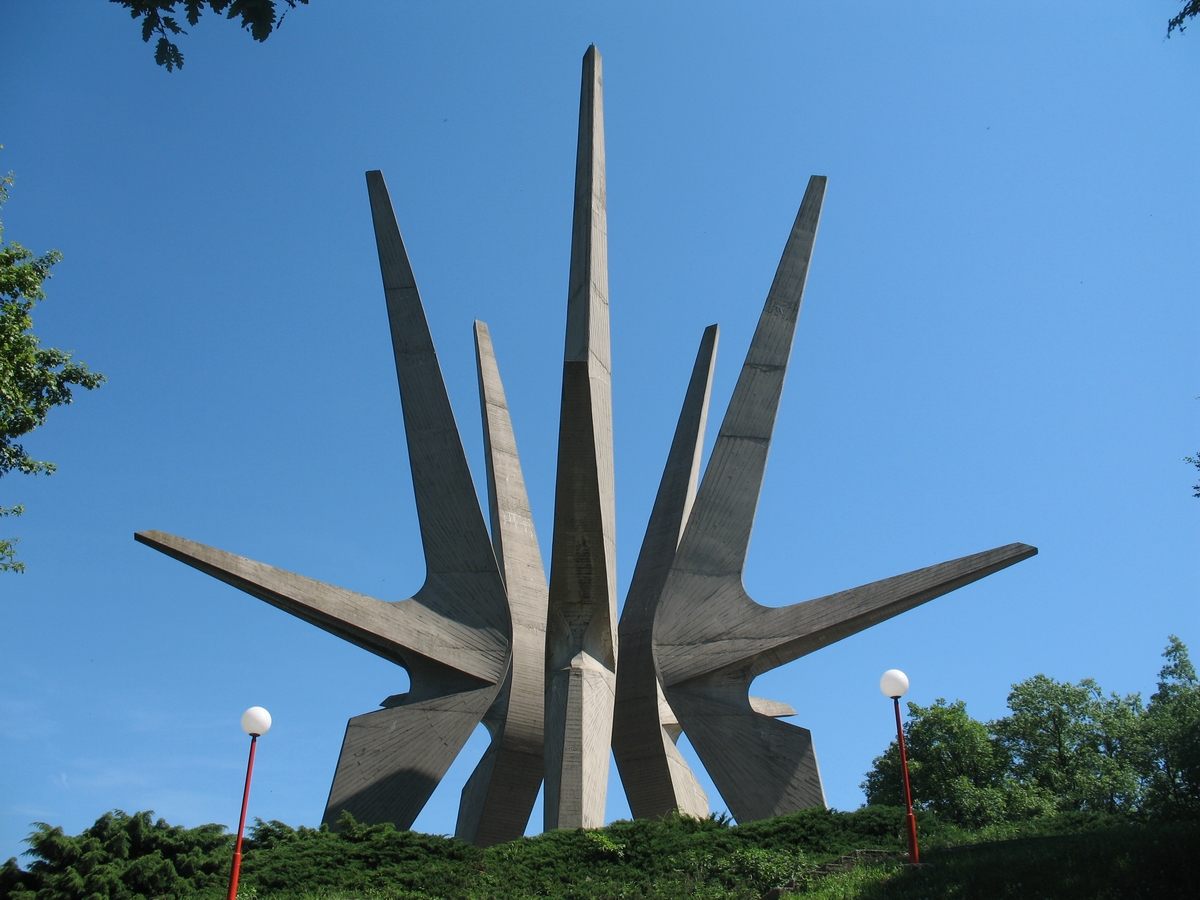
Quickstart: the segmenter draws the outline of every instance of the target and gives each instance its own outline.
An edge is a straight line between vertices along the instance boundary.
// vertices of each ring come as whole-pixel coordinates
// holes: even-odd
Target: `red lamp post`
[[[227,900],[236,900],[241,863],[243,835],[248,803],[257,739],[270,729],[272,722],[269,712],[264,707],[254,706],[246,710],[241,717],[241,727],[251,738],[241,811],[233,859]]]
[[[912,796],[905,741],[903,732],[899,702],[901,696],[909,689],[909,679],[903,671],[896,669],[890,669],[883,674],[880,681],[880,688],[882,693],[893,700],[905,794],[906,810],[906,819],[909,839],[910,863],[914,865],[919,864],[919,853],[916,821],[913,811]]]

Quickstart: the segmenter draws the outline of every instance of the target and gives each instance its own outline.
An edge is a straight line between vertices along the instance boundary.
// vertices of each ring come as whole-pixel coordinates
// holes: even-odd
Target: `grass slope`
[[[1081,833],[1036,836],[935,849],[922,858],[929,864],[914,868],[900,865],[867,868],[826,878],[809,892],[789,895],[823,899],[852,898],[859,900],[923,900],[927,898],[1051,898],[1058,900],[1104,900],[1108,898],[1200,898],[1200,823],[1192,822],[1129,824],[1093,828]]]
[[[1200,821],[1136,823],[1122,817],[1060,816],[971,833],[921,816],[924,867],[913,869],[898,862],[871,865],[832,875],[819,874],[819,865],[859,849],[876,848],[903,855],[902,811],[877,807],[845,813],[815,809],[734,828],[716,819],[617,822],[602,830],[554,832],[482,850],[448,838],[344,821],[338,832],[259,822],[243,860],[241,900],[319,900],[445,898],[755,898],[778,895],[825,898],[1006,898],[1200,897]],[[21,900],[65,898],[222,898],[228,873],[230,841],[216,825],[184,830],[142,813],[131,816],[113,812],[78,837],[44,826],[27,872],[11,861],[0,868],[0,896]]]

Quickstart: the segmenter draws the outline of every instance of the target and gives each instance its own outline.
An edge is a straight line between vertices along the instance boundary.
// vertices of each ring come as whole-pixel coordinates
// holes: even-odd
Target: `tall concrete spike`
[[[510,624],[502,587],[496,561],[462,446],[415,280],[381,171],[369,171],[366,176],[401,397],[415,499],[428,571],[422,599],[429,605],[459,620],[508,632]],[[478,577],[489,589],[486,603],[456,590],[439,591],[442,578],[467,573]]]
[[[506,585],[512,624],[512,663],[503,687],[485,720],[493,740],[463,790],[455,836],[484,847],[522,837],[544,777],[544,699],[547,584],[505,394],[487,325],[476,321],[474,331],[487,467],[487,478],[493,547]]]
[[[505,590],[474,489],[413,275],[381,173],[368,172],[367,181],[391,331],[418,516],[427,566],[425,583],[410,600],[390,603],[363,596],[159,532],[140,533],[135,538],[402,666],[409,672],[411,690],[385,700],[385,709],[350,719],[323,819],[332,825],[345,810],[364,822],[392,822],[403,829],[410,826],[468,737],[495,699],[510,665],[511,628]]]
[[[654,621],[653,654],[666,698],[729,808],[740,822],[825,803],[810,732],[755,712],[747,693],[754,676],[1037,553],[1035,548],[1014,544],[783,609],[762,607],[749,598],[741,584],[745,558],[819,218],[825,178],[812,177],[784,251],[663,592]]]
[[[371,170],[366,177],[401,398],[417,512],[427,566],[427,578],[414,600],[455,620],[502,637],[511,664],[511,629],[506,594],[479,505],[414,277],[382,174]],[[331,823],[346,809],[362,821],[392,821],[402,828],[410,827],[413,807],[418,812],[499,691],[498,682],[483,690],[467,691],[447,679],[421,678],[410,668],[411,691],[394,699],[396,706],[350,720],[324,817]],[[430,710],[444,711],[431,717]]]
[[[665,727],[660,710],[661,693],[652,656],[651,629],[658,602],[695,496],[709,402],[718,333],[717,325],[710,325],[703,335],[619,624],[620,665],[617,671],[613,750],[632,814],[638,818],[659,818],[675,810],[701,818],[709,812],[705,793],[675,744],[678,733],[673,734]]]
[[[616,670],[615,532],[602,84],[602,61],[594,45],[584,54],[575,191],[547,629],[545,828],[601,827],[604,820]]]

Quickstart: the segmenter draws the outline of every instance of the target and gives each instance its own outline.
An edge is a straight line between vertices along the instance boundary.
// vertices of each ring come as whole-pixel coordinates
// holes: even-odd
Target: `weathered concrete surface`
[[[680,733],[665,726],[675,720],[658,684],[651,647],[651,630],[657,605],[695,496],[700,465],[718,334],[716,324],[705,329],[700,345],[619,624],[619,667],[617,671],[613,750],[632,814],[639,818],[658,818],[676,810],[699,818],[709,813],[707,797],[675,743]]]
[[[763,607],[751,600],[742,586],[742,572],[819,218],[826,179],[812,177],[783,254],[660,599],[654,623],[653,655],[666,698],[733,815],[743,822],[825,803],[810,732],[754,711],[748,696],[749,685],[755,676],[1037,553],[1035,548],[1014,544],[785,608]]]
[[[477,321],[474,327],[477,365],[483,423],[492,542],[506,587],[512,626],[512,662],[506,681],[484,720],[493,740],[463,790],[455,836],[484,847],[523,836],[544,777],[544,702],[547,583],[505,394],[487,324]]]
[[[545,828],[601,827],[604,822],[616,672],[615,515],[613,469],[602,69],[601,58],[593,45],[583,59],[574,208],[547,625]]]

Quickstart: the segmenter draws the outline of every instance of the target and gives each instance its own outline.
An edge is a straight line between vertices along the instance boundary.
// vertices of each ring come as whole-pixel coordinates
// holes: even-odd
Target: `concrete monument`
[[[704,331],[619,624],[617,620],[602,64],[593,46],[583,64],[550,572],[547,582],[499,370],[487,325],[475,322],[475,347],[484,436],[490,532],[479,506],[417,286],[381,173],[367,172],[367,185],[391,334],[427,577],[413,597],[395,602],[372,598],[163,532],[138,532],[136,539],[406,669],[411,688],[348,722],[323,819],[333,824],[344,810],[361,820],[409,828],[473,730],[482,722],[492,741],[462,790],[456,835],[482,846],[522,835],[544,779],[546,829],[603,825],[611,745],[634,816],[707,813],[709,801],[675,741],[685,733],[735,818],[745,821],[825,803],[809,731],[777,720],[795,710],[748,694],[753,677],[1037,553],[1032,546],[1012,544],[787,607],[760,607],[742,588],[742,571],[824,195],[825,178],[811,178],[702,479],[701,455],[717,341],[715,324]]]

